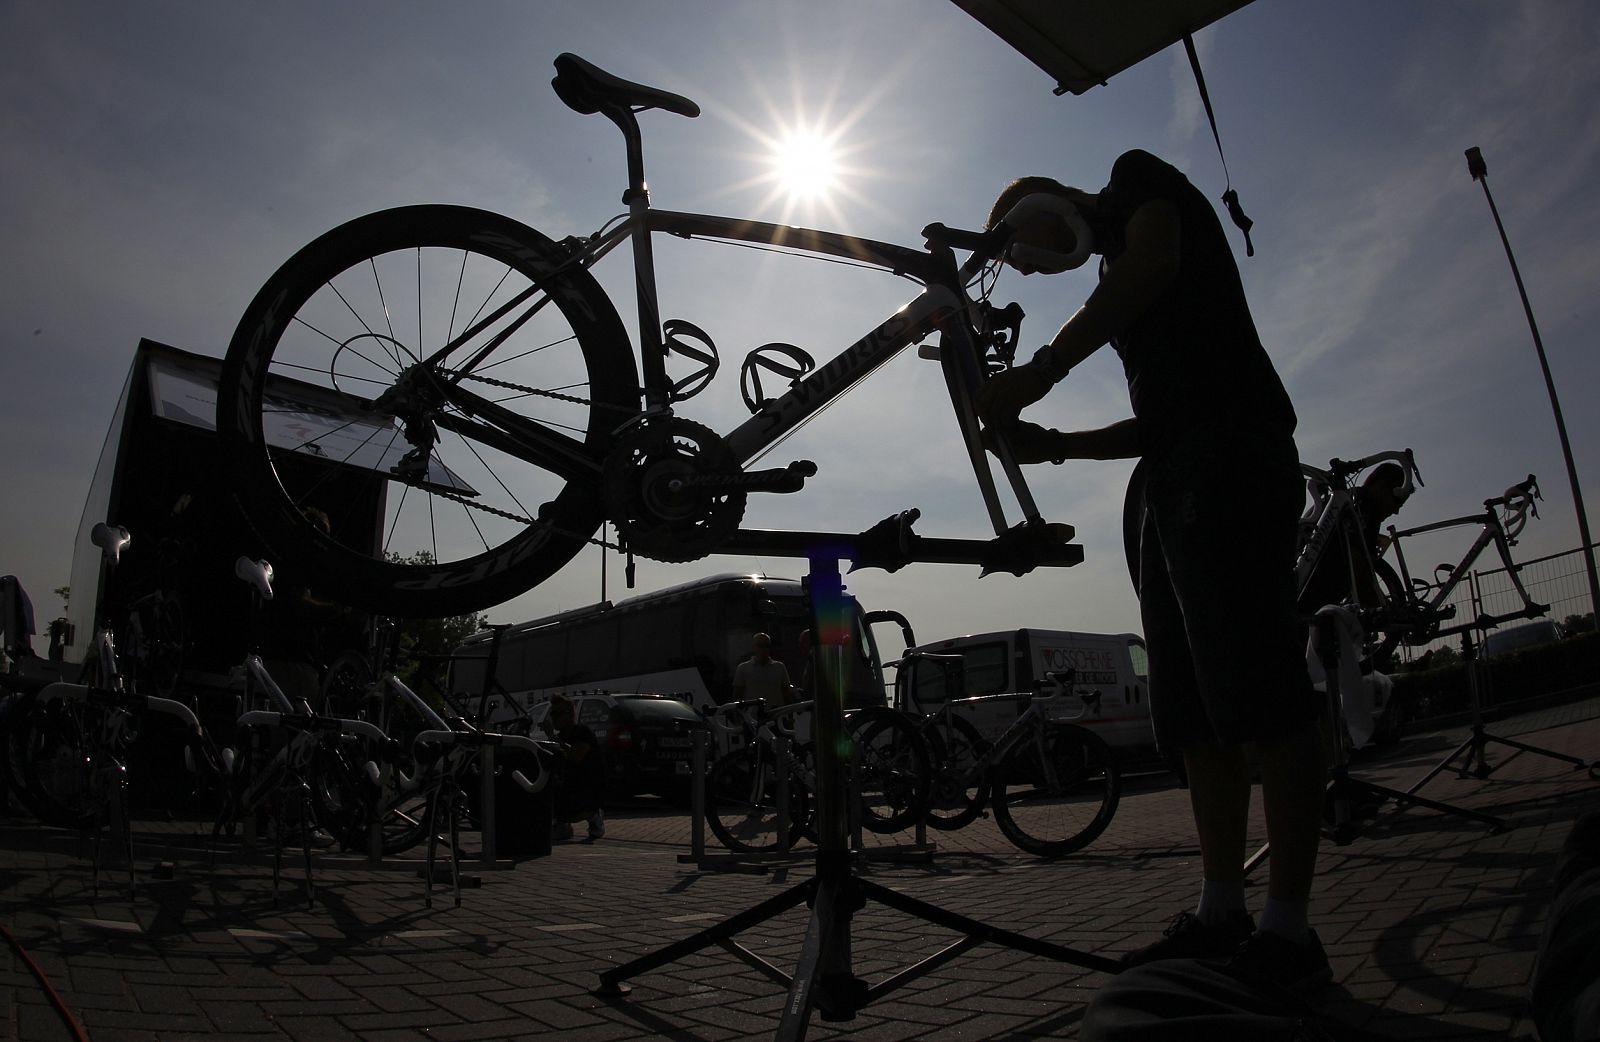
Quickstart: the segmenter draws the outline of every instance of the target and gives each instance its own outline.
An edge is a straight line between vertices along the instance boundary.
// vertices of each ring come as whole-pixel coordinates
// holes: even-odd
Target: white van
[[[1003,696],[1053,689],[1048,675],[1075,671],[1074,695],[1099,695],[1088,704],[1079,723],[1094,730],[1113,747],[1146,748],[1155,745],[1148,704],[1148,657],[1143,639],[1134,633],[1106,634],[1034,629],[1020,629],[969,635],[923,644],[908,650],[900,663],[895,688],[896,707],[914,714],[936,712],[951,698],[979,699],[958,707],[987,739],[997,738],[1026,709],[1027,699]]]

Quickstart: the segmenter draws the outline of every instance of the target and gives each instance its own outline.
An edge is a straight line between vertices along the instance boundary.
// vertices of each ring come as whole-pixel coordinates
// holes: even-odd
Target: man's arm
[[[1098,429],[1059,433],[1063,446],[1066,450],[1065,457],[1069,458],[1101,460],[1135,458],[1141,454],[1138,439],[1137,421],[1132,417]]]
[[[1014,422],[1021,409],[1038,401],[1073,368],[1144,314],[1164,294],[1180,270],[1181,223],[1176,203],[1157,198],[1138,207],[1125,228],[1126,248],[1114,264],[1108,266],[1098,285],[1086,301],[1029,363],[1014,367],[988,379],[979,390],[977,402],[979,414],[989,424]]]

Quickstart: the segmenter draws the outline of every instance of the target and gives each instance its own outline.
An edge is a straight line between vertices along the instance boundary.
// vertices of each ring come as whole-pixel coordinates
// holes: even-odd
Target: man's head
[[[752,653],[755,660],[759,663],[764,664],[771,659],[772,640],[769,634],[762,632],[755,632],[752,637]]]
[[[1003,220],[1016,231],[1005,260],[1024,275],[1035,272],[1058,273],[1080,266],[1094,249],[1093,236],[1084,212],[1094,210],[1098,197],[1046,177],[1030,176],[1015,180],[1002,191],[991,208],[985,229],[992,229]]]
[[[1361,486],[1367,493],[1366,499],[1369,512],[1373,514],[1369,521],[1381,520],[1397,512],[1405,499],[1405,472],[1399,464],[1392,462],[1385,462],[1372,470],[1363,481]]]

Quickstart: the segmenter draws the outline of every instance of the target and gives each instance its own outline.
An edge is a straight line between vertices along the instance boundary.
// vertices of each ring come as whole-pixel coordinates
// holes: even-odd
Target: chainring
[[[712,552],[737,530],[745,511],[746,493],[695,485],[696,479],[739,475],[739,464],[720,436],[700,424],[674,417],[651,419],[622,436],[605,464],[604,487],[608,514],[631,551],[652,560],[677,564],[697,560]]]

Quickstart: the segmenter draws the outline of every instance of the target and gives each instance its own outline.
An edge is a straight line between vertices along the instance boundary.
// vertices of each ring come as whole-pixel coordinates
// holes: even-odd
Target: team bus
[[[506,628],[501,637],[495,679],[508,696],[527,707],[558,693],[670,693],[699,708],[731,701],[735,666],[750,657],[752,634],[766,631],[773,639],[772,655],[784,663],[795,682],[802,678],[810,620],[807,593],[799,581],[744,574],[721,574],[613,603],[606,601]],[[855,621],[846,652],[844,707],[880,706],[886,703],[882,666],[870,625],[887,618],[910,630],[896,612],[863,613],[854,602]],[[493,633],[485,630],[467,639],[454,653],[450,690],[468,693],[482,691],[483,673]]]

